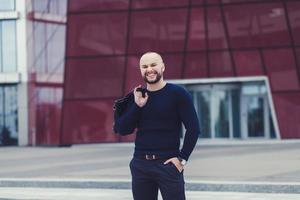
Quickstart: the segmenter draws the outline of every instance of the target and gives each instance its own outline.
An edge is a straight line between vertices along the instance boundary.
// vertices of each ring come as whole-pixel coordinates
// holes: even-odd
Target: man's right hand
[[[142,92],[137,91],[137,88],[141,87],[141,85],[137,86],[139,87],[135,87],[134,92],[135,103],[140,107],[143,107],[147,102],[149,96],[148,95],[146,91],[145,96],[146,97],[142,97]]]

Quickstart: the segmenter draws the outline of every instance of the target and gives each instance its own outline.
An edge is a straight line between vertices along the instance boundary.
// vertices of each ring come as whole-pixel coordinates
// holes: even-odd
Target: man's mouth
[[[157,74],[158,73],[148,73],[147,72],[146,77],[152,78],[155,78]]]
[[[147,77],[152,78],[153,78],[157,75],[155,74],[147,74]]]

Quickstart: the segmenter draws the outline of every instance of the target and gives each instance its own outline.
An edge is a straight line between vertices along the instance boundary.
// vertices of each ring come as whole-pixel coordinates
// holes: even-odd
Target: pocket
[[[171,163],[172,168],[175,170],[176,170],[176,172],[180,174],[182,172],[179,171],[175,165],[176,164]]]

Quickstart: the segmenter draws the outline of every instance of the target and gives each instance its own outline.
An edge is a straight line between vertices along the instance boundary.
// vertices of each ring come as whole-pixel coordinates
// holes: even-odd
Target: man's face
[[[153,53],[149,53],[142,56],[142,57],[140,60],[140,66],[141,74],[145,82],[149,84],[154,84],[160,81],[163,76],[164,68],[165,70],[164,64],[161,57],[157,54]]]

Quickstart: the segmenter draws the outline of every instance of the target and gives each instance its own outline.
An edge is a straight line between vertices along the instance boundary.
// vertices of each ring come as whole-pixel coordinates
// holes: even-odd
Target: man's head
[[[145,82],[149,84],[154,84],[160,81],[163,77],[163,73],[165,69],[164,63],[161,56],[158,53],[154,52],[148,52],[144,54],[143,54],[141,58],[140,59],[140,66],[141,74]]]

